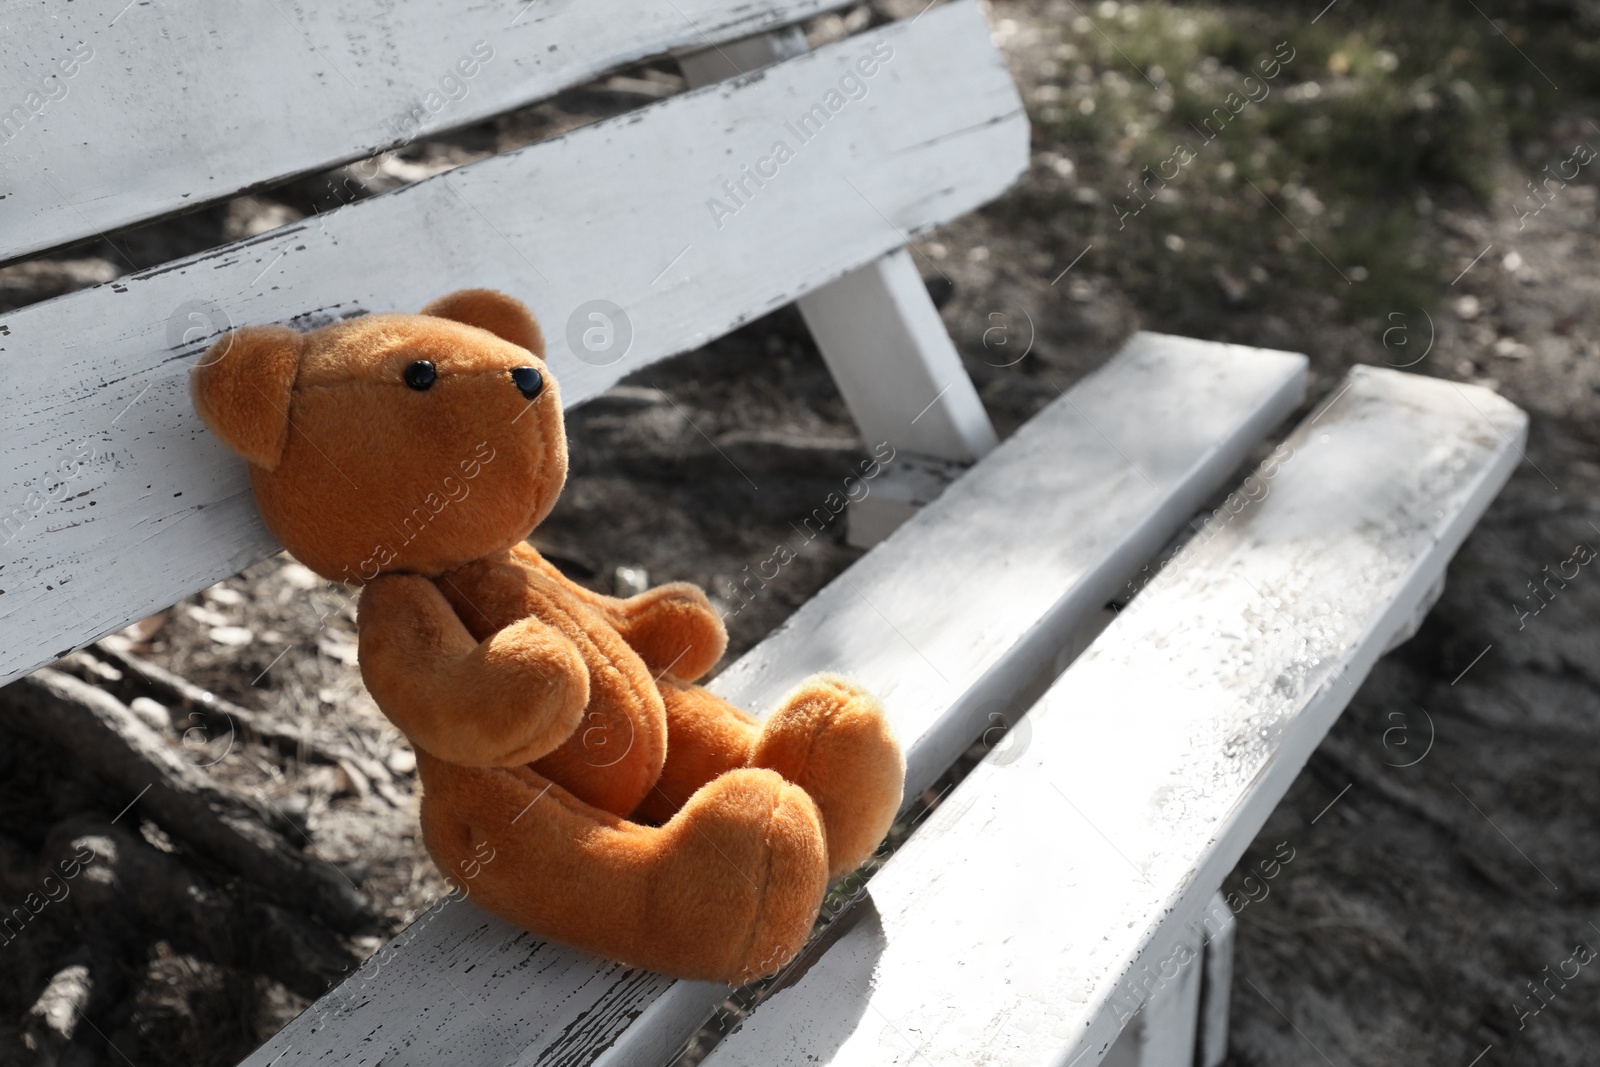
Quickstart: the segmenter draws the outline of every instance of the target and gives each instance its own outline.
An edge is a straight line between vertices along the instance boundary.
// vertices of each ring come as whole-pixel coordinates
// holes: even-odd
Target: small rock
[[[844,19],[837,14],[829,13],[818,17],[812,25],[807,42],[814,48],[845,38],[848,32]]]
[[[354,859],[349,861],[333,864],[354,886],[361,886],[370,876],[371,870],[370,865],[367,861],[360,859]]]
[[[169,617],[169,612],[164,610],[148,616],[118,632],[136,644],[145,644],[158,632],[164,627]]]
[[[349,793],[359,798],[365,798],[370,790],[370,784],[366,776],[346,760],[340,759],[337,763],[337,776],[335,782],[335,794]]]
[[[153,729],[164,732],[171,728],[171,717],[166,707],[150,697],[143,696],[134,698],[127,706],[140,720]]]
[[[241,647],[252,643],[255,639],[254,632],[247,628],[236,626],[220,626],[212,628],[209,636],[215,643],[232,647]]]
[[[1249,287],[1247,282],[1231,274],[1219,264],[1213,270],[1213,276],[1222,288],[1227,299],[1231,303],[1241,303],[1248,294]]]
[[[279,573],[279,577],[287,584],[293,588],[304,590],[311,590],[325,584],[322,578],[305,566],[296,562],[286,563]]]
[[[277,801],[275,805],[279,811],[298,832],[309,836],[309,824],[310,800],[302,793],[293,793]]]
[[[649,581],[647,570],[642,567],[624,565],[615,567],[613,585],[615,596],[624,598],[641,594],[649,589]]]
[[[124,630],[103,637],[99,643],[114,652],[129,653],[134,651],[137,644],[133,639],[125,635]]]
[[[212,609],[199,605],[186,605],[184,609],[186,615],[193,620],[203,626],[212,627],[222,627],[230,624],[230,620],[224,615]]]
[[[393,750],[385,759],[384,763],[389,771],[398,776],[408,776],[415,772],[417,762],[414,752],[408,748],[401,748]]]
[[[1477,297],[1470,295],[1465,295],[1456,300],[1454,304],[1454,309],[1457,315],[1464,320],[1472,320],[1478,315],[1481,309],[1480,302]]]
[[[219,582],[202,593],[208,601],[218,604],[231,607],[244,604],[245,598],[242,593]]]
[[[358,661],[358,644],[355,635],[342,630],[324,629],[317,636],[316,643],[319,650],[330,657],[347,665],[355,665]]]

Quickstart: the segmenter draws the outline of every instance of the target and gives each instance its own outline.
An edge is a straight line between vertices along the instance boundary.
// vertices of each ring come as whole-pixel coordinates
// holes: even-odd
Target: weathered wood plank
[[[903,249],[839,279],[799,300],[798,307],[863,436],[872,441],[886,440],[907,452],[960,462],[974,462],[998,443],[995,430],[908,252]]]
[[[1304,391],[1305,361],[1301,356],[1140,333],[1110,364],[1083,381],[987,456],[923,511],[803,606],[789,622],[720,676],[712,688],[745,707],[764,712],[794,683],[818,669],[843,670],[880,695],[909,754],[908,794],[915,795],[1044,673],[1065,643],[1243,460],[1255,443],[1297,406]],[[469,901],[441,906],[409,929],[367,974],[333,991],[246,1061],[254,1067],[332,1062],[373,1064],[397,1055],[414,1062],[637,1065],[664,1060],[708,1015],[727,989],[625,971],[523,934],[481,912]]]
[[[254,513],[243,464],[202,428],[187,396],[186,373],[195,353],[228,323],[319,322],[367,311],[416,308],[454,287],[486,284],[524,297],[542,319],[554,367],[569,405],[595,395],[635,368],[708,341],[900,246],[906,236],[960,215],[1001,193],[1027,164],[1027,125],[1021,104],[973,2],[961,2],[794,59],[747,79],[721,84],[246,241],[0,317],[0,405],[0,683],[240,570],[275,549]],[[713,214],[708,201],[732,202],[722,184],[771,156],[781,140],[794,156],[725,218]],[[847,77],[863,89],[802,142],[789,130]],[[873,77],[859,74],[877,47]],[[950,94],[952,72],[959,72],[962,93]]]
[[[1150,992],[1200,966],[1175,948],[1198,929],[1195,920],[1418,600],[1424,596],[1517,463],[1527,427],[1524,413],[1486,389],[1358,366],[1332,400],[1298,428],[1276,460],[1241,491],[1242,509],[1210,522],[1023,719],[1026,743],[980,765],[873,880],[855,927],[715,1049],[706,1067],[742,1064],[1095,1064]]]
[[[908,252],[901,249],[845,275],[801,298],[796,304],[862,436],[871,442],[886,442],[906,452],[971,463],[999,443],[994,428]],[[805,46],[804,36],[793,28],[781,33],[763,34],[689,56],[681,61],[685,78],[694,86],[710,84],[799,53]],[[852,531],[860,514],[859,506],[849,516]]]
[[[626,63],[681,47],[701,47],[791,23],[838,5],[834,0],[688,0],[641,5],[622,0],[418,0],[377,10],[358,0],[221,4],[200,0],[79,0],[71,4],[17,6],[0,35],[0,184],[7,222],[0,234],[0,262],[366,156],[537,101]]]
[[[1197,1067],[1196,1050],[1204,973],[1204,967],[1197,963],[1180,969],[1171,981],[1154,987],[1140,1011],[1126,1025],[1101,1062],[1104,1067]],[[1187,951],[1199,955],[1208,947],[1202,934],[1190,930],[1182,943]]]

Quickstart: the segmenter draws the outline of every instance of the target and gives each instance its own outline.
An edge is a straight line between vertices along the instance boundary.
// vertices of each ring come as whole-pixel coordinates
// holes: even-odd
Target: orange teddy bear
[[[567,460],[562,407],[535,319],[521,303],[495,291],[464,289],[414,314],[370,315],[305,333],[278,326],[243,327],[215,343],[193,370],[193,401],[206,424],[248,462],[255,497],[269,530],[303,563],[327,578],[359,583],[359,660],[366,687],[418,752],[424,843],[446,873],[479,867],[470,892],[485,909],[537,933],[616,960],[686,978],[744,982],[780,969],[804,944],[828,883],[863,862],[886,833],[902,798],[904,763],[876,700],[840,677],[807,680],[762,722],[693,683],[719,660],[727,644],[722,622],[698,587],[676,582],[624,600],[603,596],[570,581],[523,540],[550,511],[566,479]]]

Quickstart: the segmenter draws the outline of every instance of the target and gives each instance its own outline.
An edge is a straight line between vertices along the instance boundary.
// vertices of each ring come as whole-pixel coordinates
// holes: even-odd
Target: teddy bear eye
[[[437,372],[433,363],[425,360],[418,360],[408,365],[404,372],[404,379],[407,385],[414,390],[425,391],[433,385],[437,377]]]
[[[537,369],[532,367],[519,367],[511,370],[511,375],[517,387],[526,400],[531,401],[538,397],[543,389],[544,382],[543,377]]]

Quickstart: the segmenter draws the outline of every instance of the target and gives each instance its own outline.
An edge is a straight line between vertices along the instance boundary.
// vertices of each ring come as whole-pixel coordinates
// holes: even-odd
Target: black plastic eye
[[[408,365],[404,372],[404,379],[407,385],[414,390],[425,391],[433,385],[437,377],[437,372],[433,363],[425,360],[419,360]]]
[[[511,370],[511,375],[517,387],[524,397],[530,401],[539,396],[542,391],[544,382],[542,375],[535,367],[519,367]]]

